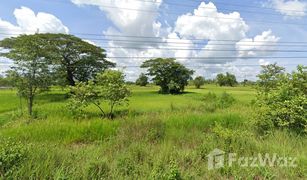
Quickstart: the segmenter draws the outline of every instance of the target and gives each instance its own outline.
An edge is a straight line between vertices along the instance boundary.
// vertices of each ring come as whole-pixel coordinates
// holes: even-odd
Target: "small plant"
[[[109,177],[110,169],[106,163],[104,162],[94,162],[90,164],[88,168],[87,175],[89,179],[107,179]]]
[[[21,164],[24,159],[25,159],[26,155],[26,148],[24,148],[23,144],[19,142],[15,142],[10,139],[0,139],[0,179],[3,178],[10,176],[14,171],[16,171]]]
[[[234,97],[229,94],[225,92],[224,92],[219,99],[218,102],[219,107],[222,109],[230,107],[235,101]]]

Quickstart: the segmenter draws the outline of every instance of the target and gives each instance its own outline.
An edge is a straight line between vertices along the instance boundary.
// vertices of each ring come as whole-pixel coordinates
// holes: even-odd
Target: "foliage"
[[[276,64],[271,64],[263,66],[262,65],[262,69],[260,73],[257,77],[260,79],[257,81],[258,93],[262,93],[266,94],[275,89],[277,86],[281,78],[284,74],[285,72],[285,68],[279,66],[275,63]]]
[[[0,90],[0,120],[7,119],[6,123],[0,126],[0,135],[5,138],[12,137],[13,141],[33,144],[26,154],[26,157],[11,174],[3,179],[56,179],[165,179],[169,178],[194,179],[230,179],[243,177],[247,179],[264,179],[272,177],[278,179],[306,179],[307,174],[306,167],[306,148],[307,140],[305,136],[298,136],[293,132],[275,130],[269,135],[264,138],[254,132],[255,126],[249,122],[255,112],[253,107],[249,106],[250,102],[255,95],[255,91],[249,87],[242,87],[226,88],[208,84],[205,89],[198,90],[193,88],[188,90],[194,93],[188,93],[181,96],[167,96],[152,92],[158,87],[143,88],[136,86],[131,87],[133,92],[130,102],[130,106],[126,117],[116,116],[114,121],[103,121],[95,116],[89,116],[76,122],[63,108],[67,101],[64,97],[67,91],[61,91],[59,87],[54,87],[47,93],[38,96],[36,101],[39,105],[39,109],[44,110],[46,116],[43,120],[27,123],[21,118],[10,120],[10,112],[14,112],[19,99],[14,96],[15,90]],[[242,157],[257,157],[259,153],[276,154],[287,157],[297,157],[296,166],[289,168],[273,166],[254,168],[244,168],[236,166],[215,170],[208,170],[207,163],[207,156],[215,147],[226,152],[236,153]],[[211,113],[204,113],[202,105],[206,103],[199,100],[209,92],[213,92],[219,99],[224,91],[231,95],[237,100],[234,105],[226,109],[220,109]],[[90,112],[94,112],[96,107],[90,105],[85,109]],[[176,107],[175,111],[170,109],[171,103]]]
[[[100,110],[102,118],[108,115],[109,118],[113,118],[114,114],[113,113],[115,105],[121,105],[128,102],[128,98],[130,94],[129,90],[125,84],[124,80],[124,76],[122,72],[111,70],[107,70],[102,74],[98,74],[96,79],[97,83],[96,85],[93,81],[89,81],[88,83],[84,82],[77,83],[75,87],[71,87],[71,97],[72,97],[68,106],[72,112],[76,115],[83,114],[83,109],[89,105],[93,104]],[[107,102],[110,108],[109,114],[105,113],[101,105],[101,101]]]
[[[205,84],[205,79],[201,76],[197,76],[199,77],[196,77],[193,81],[194,84],[197,89],[198,89]]]
[[[103,73],[97,75],[97,84],[101,86],[101,91],[100,96],[101,94],[102,99],[108,103],[110,108],[109,118],[113,118],[113,115],[114,107],[118,105],[127,104],[128,102],[128,97],[129,97],[131,93],[125,83],[125,77],[123,73],[119,71],[113,70],[108,70]]]
[[[183,92],[186,85],[188,85],[188,80],[190,80],[193,73],[193,71],[188,69],[184,66],[177,62],[172,58],[165,59],[161,58],[156,58],[158,59],[153,59],[145,61],[142,65],[141,67],[144,68],[148,68],[148,73],[146,74],[153,77],[153,81],[156,85],[160,86],[160,92],[166,94],[170,93],[173,94],[177,94]]]
[[[70,87],[71,93],[71,98],[69,102],[68,107],[73,113],[76,116],[80,116],[84,114],[83,109],[88,106],[88,105],[93,104],[100,110],[102,118],[106,115],[101,106],[100,101],[100,93],[93,81],[89,81],[88,83],[84,82],[80,82],[75,85]]]
[[[277,68],[273,64],[270,68],[270,72],[276,72],[274,73],[267,73],[266,67],[258,77],[266,77],[261,79],[258,83],[258,90],[257,103],[260,107],[259,113],[257,119],[259,119],[258,124],[261,130],[266,131],[270,131],[272,127],[277,127],[290,129],[295,131],[299,133],[307,133],[307,91],[306,93],[307,85],[307,74],[306,67],[298,66],[297,71],[290,74],[281,74],[280,70],[283,68]],[[272,71],[271,67],[274,67],[274,69],[278,69],[278,71]]]
[[[66,34],[51,34],[40,34],[34,35],[44,39],[48,42],[49,50],[52,53],[50,57],[54,66],[57,77],[57,82],[61,85],[67,85],[74,86],[76,81],[82,82],[86,82],[90,80],[93,80],[97,73],[100,73],[110,67],[114,67],[115,64],[106,60],[105,50],[101,48],[72,35]],[[66,82],[63,82],[63,79],[66,79]]]
[[[18,94],[22,97],[26,98],[28,103],[28,111],[30,116],[32,116],[32,109],[34,101],[35,96],[41,92],[48,89],[51,82],[51,74],[49,66],[50,64],[49,58],[50,54],[49,48],[45,40],[35,35],[23,35],[17,37],[11,38],[7,38],[1,41],[0,46],[8,49],[8,52],[0,54],[2,56],[14,60],[14,67],[8,73],[8,77],[12,82],[14,87],[18,88]]]
[[[148,83],[148,77],[143,73],[141,73],[139,77],[136,81],[136,85],[142,86],[146,86]]]
[[[218,84],[220,85],[218,86],[229,86],[233,87],[234,86],[238,83],[236,79],[235,75],[231,74],[227,72],[226,75],[222,74],[222,73],[217,75],[216,79]]]
[[[225,92],[224,92],[219,96],[218,96],[214,93],[210,92],[206,94],[205,94],[203,98],[204,103],[205,101],[205,106],[203,106],[206,111],[213,112],[218,108],[223,109],[227,108],[234,104],[235,100],[235,98],[231,95]]]
[[[0,87],[10,87],[11,85],[11,83],[8,78],[6,78],[0,75]]]
[[[21,164],[24,159],[25,159],[26,155],[26,150],[22,143],[18,142],[15,142],[9,139],[0,139],[0,178],[3,178],[8,177],[15,171],[16,171]]]

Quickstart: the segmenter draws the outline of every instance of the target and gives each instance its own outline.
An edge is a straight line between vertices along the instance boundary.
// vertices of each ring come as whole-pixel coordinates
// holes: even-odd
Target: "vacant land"
[[[27,148],[20,151],[21,157],[11,168],[10,177],[15,177],[47,179],[78,179],[82,178],[97,179],[219,179],[223,178],[248,179],[307,179],[307,139],[290,132],[276,130],[271,134],[264,136],[257,133],[254,123],[254,109],[252,101],[255,97],[255,90],[251,87],[218,87],[214,85],[208,85],[201,89],[188,88],[186,93],[182,95],[162,95],[157,93],[158,87],[141,87],[131,86],[132,94],[129,106],[117,108],[117,117],[113,120],[101,119],[96,108],[91,106],[86,109],[86,116],[76,119],[67,109],[67,91],[60,88],[54,88],[49,92],[38,96],[34,109],[38,112],[35,119],[31,119],[21,116],[21,110],[26,111],[25,103],[18,98],[14,90],[0,90],[0,133],[1,139],[14,145],[20,143]],[[216,148],[220,149],[228,153],[237,153],[238,156],[251,157],[267,153],[296,158],[296,167],[267,166],[249,167],[227,166],[217,170],[208,170],[208,160],[207,155]],[[234,102],[222,99],[224,91],[234,98]]]

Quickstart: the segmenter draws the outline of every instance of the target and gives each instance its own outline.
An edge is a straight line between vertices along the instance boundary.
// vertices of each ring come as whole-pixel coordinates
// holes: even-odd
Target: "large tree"
[[[148,75],[153,77],[153,81],[156,85],[160,86],[160,92],[163,93],[169,93],[176,94],[184,91],[184,87],[188,84],[188,80],[190,80],[193,73],[193,71],[188,69],[180,63],[176,62],[174,58],[156,58],[158,59],[153,59],[145,61],[142,65],[141,67],[143,68],[147,68],[148,70],[147,76]]]
[[[46,39],[52,52],[52,61],[56,70],[59,79],[66,79],[65,84],[70,84],[68,85],[74,86],[76,81],[85,82],[94,78],[96,74],[102,72],[110,67],[114,67],[116,65],[106,59],[105,50],[101,48],[72,35],[64,34],[39,34],[38,36],[44,39]]]
[[[50,75],[51,75],[49,58],[48,43],[43,39],[38,36],[34,35],[23,35],[18,37],[10,38],[6,38],[0,42],[0,46],[8,51],[0,54],[2,56],[14,60],[14,65],[11,70],[8,74],[8,78],[11,79],[13,86],[16,87],[20,96],[26,98],[28,105],[28,109],[29,115],[32,115],[32,110],[35,96],[39,93],[47,89],[51,82],[50,79]]]

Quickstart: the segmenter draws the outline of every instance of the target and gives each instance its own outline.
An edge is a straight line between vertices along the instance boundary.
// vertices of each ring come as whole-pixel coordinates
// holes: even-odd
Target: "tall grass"
[[[286,131],[276,131],[265,137],[258,135],[254,128],[252,116],[254,112],[250,102],[253,98],[254,91],[247,87],[223,88],[209,86],[201,90],[189,88],[189,93],[180,96],[162,95],[155,93],[157,87],[132,87],[133,91],[129,107],[122,107],[117,110],[124,113],[119,115],[113,120],[100,119],[94,107],[90,107],[86,110],[88,114],[84,119],[75,119],[65,108],[66,103],[65,94],[57,90],[38,97],[36,104],[37,118],[33,120],[18,116],[12,117],[8,114],[15,110],[14,102],[9,108],[1,107],[5,112],[0,113],[0,117],[7,119],[0,128],[0,137],[5,138],[10,138],[14,141],[23,143],[26,148],[25,159],[19,163],[18,168],[11,174],[9,178],[24,179],[275,179],[302,179],[307,178],[307,154],[306,149],[307,139]],[[277,153],[284,156],[298,157],[298,166],[294,168],[276,167],[267,167],[245,168],[235,166],[214,170],[207,170],[207,154],[216,147],[227,152],[234,152],[244,156],[252,156],[258,153]],[[225,91],[235,98],[235,103],[228,107],[215,107],[214,112],[207,108],[215,103],[205,98],[210,91],[220,98]],[[14,91],[0,91],[6,96],[14,99]],[[6,106],[6,103],[0,102],[0,106]]]

